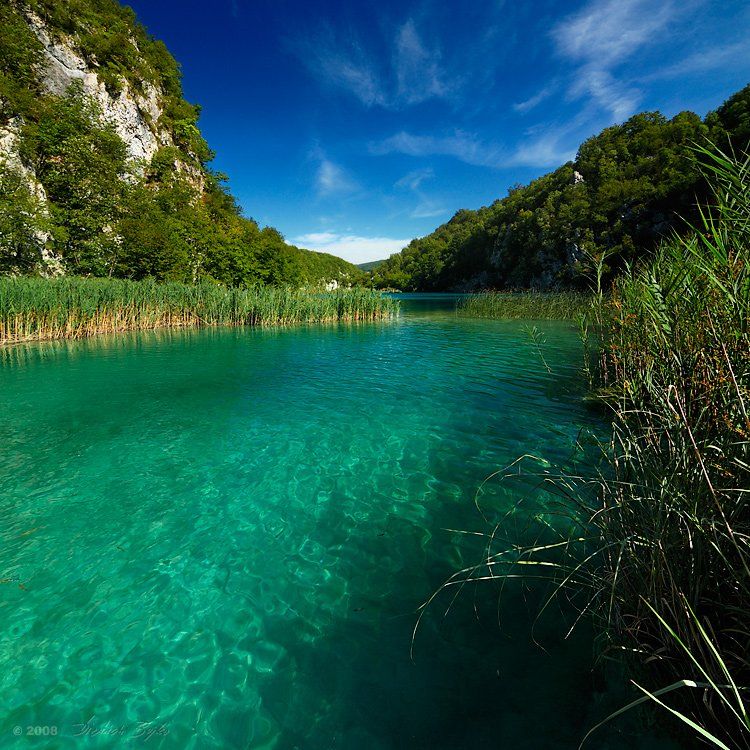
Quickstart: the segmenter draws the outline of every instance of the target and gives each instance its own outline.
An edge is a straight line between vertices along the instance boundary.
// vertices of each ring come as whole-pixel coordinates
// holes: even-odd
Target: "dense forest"
[[[653,249],[661,239],[697,220],[696,205],[707,200],[707,189],[694,155],[694,147],[710,141],[723,150],[745,151],[750,143],[750,85],[702,119],[692,112],[682,112],[669,120],[658,112],[640,113],[622,124],[610,127],[581,145],[575,160],[525,186],[513,187],[506,197],[478,210],[461,210],[427,237],[413,240],[405,249],[371,271],[377,287],[427,291],[490,288],[566,288],[584,285],[593,265],[607,275]]]
[[[335,256],[303,250],[286,243],[281,233],[243,216],[223,177],[208,167],[213,155],[197,127],[200,108],[183,100],[180,68],[163,43],[152,38],[137,21],[132,10],[112,0],[28,0],[24,2],[0,2],[0,274],[60,272],[83,275],[193,282],[205,278],[232,285],[268,284],[315,285],[335,281],[347,285],[364,277],[358,268]],[[63,95],[54,95],[44,84],[45,50],[32,21],[39,20],[50,37],[61,39],[79,54],[115,103],[124,92],[142,92],[148,87],[158,92],[160,115],[154,126],[165,142],[146,164],[129,158],[126,145],[103,113],[99,103],[74,82]],[[16,143],[17,159],[11,158],[10,143]]]

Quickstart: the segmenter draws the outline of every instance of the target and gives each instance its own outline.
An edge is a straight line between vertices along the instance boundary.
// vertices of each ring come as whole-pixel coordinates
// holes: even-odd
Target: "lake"
[[[481,561],[484,539],[460,531],[489,532],[474,498],[485,477],[527,453],[565,466],[581,431],[603,429],[582,401],[581,346],[571,325],[544,322],[546,369],[521,323],[458,318],[451,297],[405,297],[399,319],[389,323],[266,330],[220,329],[151,332],[11,348],[0,351],[0,512],[0,747],[115,747],[127,741],[162,748],[575,748],[587,729],[613,707],[606,687],[591,673],[593,642],[585,626],[564,641],[563,614],[540,623],[532,643],[535,592],[509,585],[498,613],[496,586],[468,586],[446,615],[450,595],[429,608],[411,645],[418,608],[454,570]],[[487,482],[479,504],[521,528],[547,502],[533,482]],[[628,748],[665,747],[611,731],[600,734],[589,747]]]

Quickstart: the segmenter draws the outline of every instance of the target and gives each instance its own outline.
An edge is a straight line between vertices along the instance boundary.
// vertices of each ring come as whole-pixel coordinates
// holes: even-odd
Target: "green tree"
[[[32,192],[27,176],[20,171],[0,161],[0,275],[5,274],[31,273],[43,270],[43,254],[50,225],[43,202]]]
[[[125,178],[128,172],[125,145],[111,126],[102,123],[100,113],[93,102],[82,94],[81,86],[72,86],[67,97],[51,97],[44,101],[38,121],[25,125],[22,155],[32,165],[48,196],[53,224],[52,248],[61,259],[68,271],[81,274],[110,275],[115,243],[114,226],[122,211],[127,185]]]

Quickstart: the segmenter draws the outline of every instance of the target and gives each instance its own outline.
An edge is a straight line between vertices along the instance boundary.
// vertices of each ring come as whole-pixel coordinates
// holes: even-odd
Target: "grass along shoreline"
[[[471,317],[499,319],[527,319],[574,320],[587,312],[591,308],[593,297],[589,294],[568,291],[560,292],[535,292],[531,291],[515,292],[503,292],[490,291],[473,294],[460,300],[457,305],[458,314]]]
[[[579,616],[595,623],[600,658],[625,661],[632,679],[632,703],[603,720],[610,721],[637,705],[649,704],[673,721],[672,729],[692,746],[692,740],[721,750],[750,749],[750,277],[750,156],[739,158],[701,148],[697,152],[713,191],[713,200],[689,235],[666,240],[647,264],[625,270],[606,301],[599,293],[579,320],[588,359],[583,371],[611,411],[612,429],[610,444],[599,446],[604,467],[597,473],[547,469],[542,462],[527,461],[500,474],[507,482],[524,475],[550,490],[550,509],[569,523],[569,531],[540,520],[534,545],[488,533],[485,559],[446,580],[444,590],[476,581],[543,578],[553,587],[539,616],[557,598],[575,603]],[[510,296],[484,295],[466,306],[501,318],[520,309]],[[596,726],[584,739],[584,747],[596,746]]]
[[[601,507],[591,509],[590,525],[597,564],[582,558],[580,548],[572,558],[590,583],[591,607],[611,648],[630,655],[640,697],[670,711],[694,735],[713,747],[750,748],[750,383],[750,157],[737,158],[701,148],[699,154],[714,194],[713,205],[703,211],[701,224],[689,235],[665,241],[649,265],[628,271],[615,285],[612,304],[614,321],[603,343],[602,373],[614,411],[611,476],[602,479]]]
[[[191,285],[95,278],[66,277],[50,279],[22,277],[0,278],[0,344],[87,337],[99,334],[147,329],[213,326],[278,326],[345,321],[370,321],[391,318],[399,308],[396,301],[371,290],[358,288],[319,293],[285,288],[262,287],[230,288],[207,282]]]

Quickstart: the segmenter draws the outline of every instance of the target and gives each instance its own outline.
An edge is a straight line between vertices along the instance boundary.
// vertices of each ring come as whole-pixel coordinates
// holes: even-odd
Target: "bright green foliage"
[[[161,42],[153,40],[137,22],[132,11],[113,0],[71,0],[65,3],[37,0],[24,7],[14,1],[0,6],[0,123],[19,128],[21,158],[39,182],[48,200],[47,209],[22,179],[22,172],[4,169],[0,174],[0,206],[7,207],[0,219],[0,273],[43,272],[43,245],[72,274],[161,280],[191,283],[207,278],[231,286],[268,285],[319,286],[334,280],[345,286],[363,281],[364,275],[356,267],[332,256],[300,250],[286,243],[280,233],[244,217],[221,177],[204,166],[213,156],[197,126],[200,109],[182,99],[179,67]],[[160,148],[147,166],[129,163],[125,144],[105,121],[96,103],[85,97],[79,83],[62,97],[43,94],[38,79],[42,49],[24,16],[26,6],[41,16],[53,37],[56,33],[75,46],[116,97],[126,84],[137,91],[149,84],[156,87],[163,112],[157,127],[171,135],[174,144]]]
[[[191,283],[205,277],[232,286],[263,284],[278,286],[317,286],[335,279],[345,286],[357,283],[365,277],[355,266],[329,255],[302,250],[288,244],[277,230],[269,227],[260,229],[255,221],[242,217],[233,199],[218,181],[209,180],[205,193],[199,198],[188,184],[181,180],[173,180],[157,189],[138,183],[130,186],[126,209],[117,225],[119,244],[113,254],[113,275],[135,279],[151,278]]]
[[[300,251],[299,260],[302,278],[306,284],[315,284],[326,279],[337,280],[344,284],[362,283],[366,275],[357,267],[339,257],[327,253],[312,251]]]
[[[750,152],[750,84],[732,96],[714,112],[707,115],[706,122],[711,129],[712,140],[725,151],[734,151],[738,153]]]
[[[0,163],[0,275],[34,272],[42,263],[45,240],[45,234],[50,228],[44,205],[30,190],[27,179],[19,170]]]
[[[735,148],[745,148],[750,140],[750,85],[736,94],[703,121],[696,115],[685,111],[668,120],[658,113],[642,113],[622,124],[611,127],[582,144],[575,160],[525,186],[512,189],[507,197],[477,211],[462,210],[427,237],[419,239],[375,269],[373,279],[376,286],[415,290],[437,290],[470,288],[545,288],[586,286],[589,267],[601,263],[605,278],[648,252],[681,225],[682,218],[696,219],[696,203],[708,197],[706,186],[690,150],[710,137],[719,144],[731,142]]]
[[[174,140],[183,153],[188,155],[190,159],[199,164],[205,164],[215,156],[203,138],[197,125],[200,113],[200,106],[190,104],[182,99],[175,98],[168,101],[159,121],[159,125],[171,132]]]
[[[115,241],[114,226],[125,207],[126,184],[123,179],[127,171],[125,146],[112,127],[100,124],[100,114],[92,102],[83,96],[80,88],[73,88],[67,98],[48,98],[42,105],[38,120],[27,125],[23,132],[22,156],[34,169],[48,196],[53,224],[52,250],[61,258],[67,271],[104,276],[112,272],[111,263]]]
[[[198,284],[156,283],[151,280],[136,282],[113,279],[86,279],[71,277],[47,279],[17,277],[0,279],[0,343],[63,338],[75,338],[116,331],[163,327],[234,325],[270,326],[341,321],[359,321],[389,318],[398,311],[398,302],[369,289],[342,290],[323,294],[284,287],[228,288],[205,281]]]
[[[38,92],[37,81],[37,72],[41,59],[42,46],[24,19],[7,4],[0,5],[0,125],[19,113],[24,114],[33,111]]]

